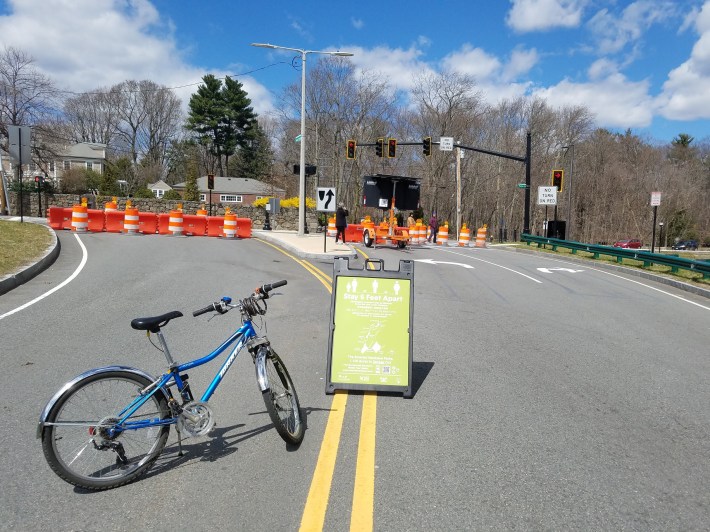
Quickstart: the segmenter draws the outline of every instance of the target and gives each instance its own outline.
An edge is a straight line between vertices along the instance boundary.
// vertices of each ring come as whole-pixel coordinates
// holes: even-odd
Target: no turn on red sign
[[[538,205],[557,205],[557,187],[538,187]]]

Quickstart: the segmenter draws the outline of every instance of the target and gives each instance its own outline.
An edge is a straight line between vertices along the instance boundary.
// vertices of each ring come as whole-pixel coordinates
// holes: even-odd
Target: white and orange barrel
[[[464,222],[460,232],[458,245],[462,247],[467,247],[470,245],[470,241],[471,235],[470,230]]]
[[[137,208],[131,207],[126,207],[124,217],[124,233],[129,234],[137,234],[139,227],[139,212]]]
[[[443,246],[448,245],[448,238],[449,234],[448,221],[444,225],[440,226],[438,231],[437,238],[437,245],[441,245]]]
[[[486,248],[487,229],[487,225],[484,224],[484,226],[478,229],[476,237],[475,246],[477,248]]]
[[[198,216],[207,216],[208,213],[204,205],[201,205],[199,209],[197,209],[196,214]]]
[[[182,210],[175,209],[177,210],[171,210],[169,220],[168,226],[170,234],[174,236],[182,236],[184,227],[183,216]]]
[[[88,227],[88,211],[86,205],[74,205],[72,209],[72,215],[71,230],[77,232],[86,232]]]
[[[223,233],[225,238],[235,238],[237,233],[237,217],[235,213],[225,212],[224,219],[223,229]]]
[[[335,237],[337,234],[337,229],[335,223],[336,222],[335,217],[333,217],[328,219],[328,221],[327,236],[331,237]]]
[[[426,239],[426,229],[421,219],[418,219],[416,223],[416,232],[417,230],[416,239],[416,243],[419,244],[423,244]]]
[[[116,198],[113,198],[112,201],[107,202],[104,204],[104,208],[105,212],[112,212],[117,211],[117,205]]]

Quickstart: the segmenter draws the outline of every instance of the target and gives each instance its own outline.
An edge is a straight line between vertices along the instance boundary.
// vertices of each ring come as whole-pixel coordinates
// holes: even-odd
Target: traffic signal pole
[[[531,131],[526,134],[526,155],[523,157],[505,153],[462,145],[454,143],[453,147],[457,148],[457,181],[461,180],[458,176],[460,161],[460,149],[468,150],[476,152],[517,161],[525,164],[525,189],[524,212],[523,233],[530,234],[530,205],[531,195],[530,191],[531,185]],[[397,144],[401,146],[423,146],[435,144],[439,146],[440,142],[432,142],[430,137],[426,137],[421,142],[399,142],[394,139],[388,139],[388,146],[391,146],[391,141],[394,140],[395,148]],[[386,156],[382,151],[384,148],[384,137],[380,137],[376,143],[359,143],[361,147],[375,146],[379,157]],[[458,226],[460,222],[460,206],[457,206],[457,231],[459,230]]]

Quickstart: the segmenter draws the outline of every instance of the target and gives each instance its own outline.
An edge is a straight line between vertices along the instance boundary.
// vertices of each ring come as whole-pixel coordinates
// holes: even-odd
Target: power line
[[[229,75],[215,79],[223,80],[227,77],[236,78],[241,77],[263,70],[282,64],[291,64],[284,61],[281,61],[241,73]],[[65,90],[58,90],[57,92],[74,95],[95,95],[106,94],[106,91],[83,91],[81,92]],[[174,90],[194,86],[200,85],[202,81],[198,82],[183,85],[171,87],[158,87],[153,89],[149,89],[149,91],[155,91]],[[138,89],[136,90],[122,90],[116,92],[123,93],[134,93],[143,92],[143,89]]]

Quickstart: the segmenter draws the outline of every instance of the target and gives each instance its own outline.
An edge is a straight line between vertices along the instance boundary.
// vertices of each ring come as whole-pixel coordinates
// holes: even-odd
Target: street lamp
[[[297,52],[301,54],[302,67],[301,80],[301,120],[300,143],[299,195],[299,209],[298,236],[304,236],[305,218],[305,115],[305,104],[306,58],[307,54],[314,53],[345,57],[354,55],[348,52],[332,51],[307,50],[280,46],[267,43],[251,43],[252,46],[264,48],[285,50]]]
[[[659,222],[659,251],[661,251],[663,246],[663,234],[664,222]]]

